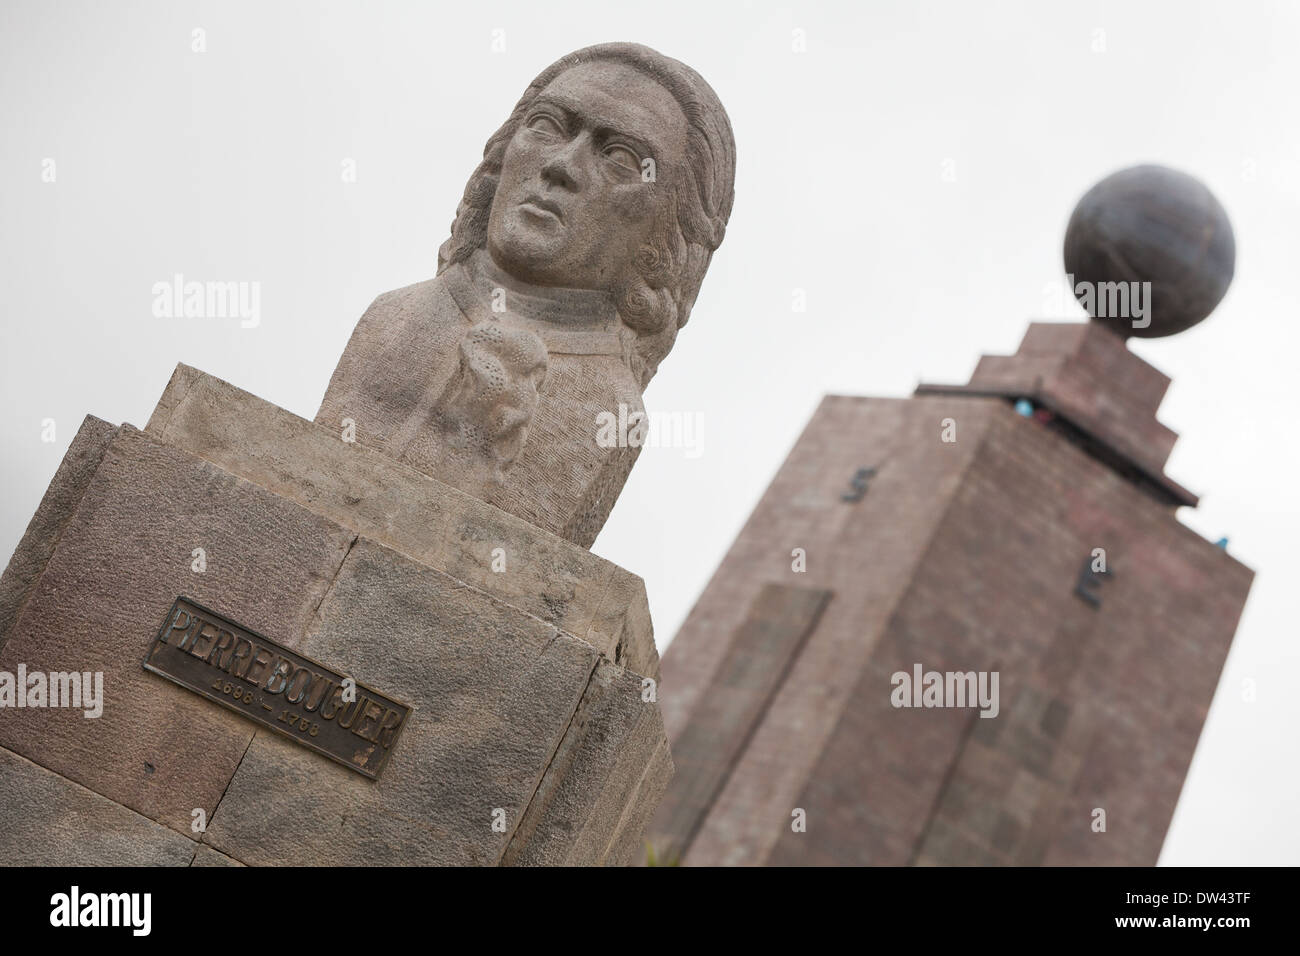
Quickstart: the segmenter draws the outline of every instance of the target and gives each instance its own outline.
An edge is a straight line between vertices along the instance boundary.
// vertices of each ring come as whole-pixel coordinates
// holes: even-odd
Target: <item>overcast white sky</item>
[[[695,66],[715,87],[732,117],[739,150],[735,213],[690,322],[644,398],[650,410],[702,415],[702,455],[652,448],[643,455],[594,550],[645,577],[662,652],[825,392],[906,397],[918,381],[964,383],[981,353],[1011,353],[1061,280],[1060,243],[1073,202],[1100,176],[1136,162],[1160,162],[1198,175],[1224,203],[1237,233],[1237,278],[1215,316],[1181,337],[1137,343],[1133,350],[1174,378],[1160,417],[1181,435],[1166,472],[1204,497],[1180,518],[1208,538],[1231,537],[1230,550],[1259,573],[1161,859],[1164,864],[1300,863],[1300,791],[1295,584],[1300,536],[1293,367],[1300,343],[1295,294],[1300,168],[1295,98],[1300,86],[1300,17],[1295,6],[1259,2],[871,3],[534,3],[4,2],[0,7],[0,262],[4,376],[0,384],[0,561],[12,552],[84,414],[143,426],[178,360],[194,365],[310,419],[355,322],[376,294],[430,277],[461,191],[485,144],[531,78],[561,54],[596,41],[638,40]],[[192,279],[260,282],[262,323],[154,318],[151,286],[179,272]],[[806,289],[807,313],[791,312],[792,289]],[[57,442],[40,442],[44,418],[57,421]],[[206,30],[206,53],[191,51],[194,28]],[[357,182],[342,182],[343,160],[356,160]],[[1242,680],[1257,681],[1257,699],[1243,701]],[[41,181],[45,159],[55,160],[56,182]],[[793,30],[805,31],[806,53],[793,52]]]

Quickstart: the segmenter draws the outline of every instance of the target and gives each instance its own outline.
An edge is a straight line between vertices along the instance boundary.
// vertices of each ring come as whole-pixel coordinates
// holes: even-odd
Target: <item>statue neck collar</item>
[[[528,324],[572,331],[615,332],[617,328],[617,314],[613,296],[603,291],[541,286],[519,280],[498,266],[486,248],[474,252],[464,264],[465,273],[472,287],[473,298],[482,305],[473,311],[507,320],[511,318],[524,320]]]

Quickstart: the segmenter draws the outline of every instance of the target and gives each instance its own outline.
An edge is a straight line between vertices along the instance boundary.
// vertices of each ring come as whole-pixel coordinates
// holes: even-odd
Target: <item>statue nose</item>
[[[541,172],[544,181],[562,188],[575,191],[581,187],[581,179],[579,154],[584,136],[578,136],[553,152],[543,165]]]

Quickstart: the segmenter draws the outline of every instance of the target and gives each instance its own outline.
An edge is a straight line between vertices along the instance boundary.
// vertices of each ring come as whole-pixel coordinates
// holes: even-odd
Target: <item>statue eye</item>
[[[641,158],[629,147],[617,143],[606,146],[603,152],[608,159],[617,165],[639,174],[641,170]]]
[[[563,135],[563,129],[558,120],[546,113],[535,113],[527,120],[526,127],[532,131],[550,137],[557,137]]]

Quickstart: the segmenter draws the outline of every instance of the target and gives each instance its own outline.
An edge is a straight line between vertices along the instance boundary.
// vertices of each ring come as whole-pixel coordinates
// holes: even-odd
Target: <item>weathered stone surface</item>
[[[0,860],[3,866],[188,866],[196,845],[189,839],[30,761],[0,747]]]
[[[641,783],[632,801],[625,810],[624,819],[607,852],[606,865],[646,865],[651,845],[647,835],[657,809],[673,777],[674,767],[668,740],[665,738],[652,755],[644,770]]]
[[[80,710],[47,708],[0,709],[0,744],[189,837],[194,808],[211,814],[254,733],[250,723],[141,668],[142,658],[173,600],[182,593],[294,649],[354,538],[353,533],[255,485],[124,425],[107,449],[0,654],[0,670],[57,671],[103,672],[105,701],[102,716],[88,720]],[[192,570],[194,548],[205,549],[206,570]]]
[[[606,657],[639,673],[658,677],[659,663],[642,579],[574,544],[467,495],[374,450],[342,441],[339,433],[304,419],[183,363],[177,367],[147,427],[147,432],[434,568],[439,569],[588,642]],[[499,548],[505,571],[494,571],[494,551]]]
[[[552,64],[534,80],[487,148],[464,193],[435,278],[380,296],[360,319],[330,382],[315,420],[336,432],[352,421],[358,441],[586,548],[599,533],[638,453],[640,441],[627,441],[627,424],[644,413],[640,395],[687,320],[714,251],[723,240],[734,197],[735,144],[728,118],[712,89],[693,69],[645,47],[617,42],[579,50]],[[601,432],[603,415],[623,423],[621,436]]]
[[[453,264],[443,276],[378,297],[358,324],[332,378],[315,420],[338,435],[347,420],[355,423],[356,441],[586,548],[593,542],[639,453],[639,447],[602,446],[596,439],[601,414],[644,415],[639,387],[625,359],[612,299],[603,296],[604,307],[540,321],[517,315],[526,302],[539,298],[538,291],[507,288],[503,301],[512,312],[494,315],[491,282],[470,264]],[[523,364],[515,369],[511,355],[523,356]],[[503,432],[495,424],[503,420],[514,424]],[[493,332],[504,340],[493,346]]]
[[[207,830],[204,842],[248,864],[342,865],[357,864],[494,864],[499,862],[569,724],[598,658],[594,648],[442,574],[362,537],[350,552],[301,651],[343,672],[364,674],[367,681],[413,706],[411,714],[380,781],[369,781],[267,732],[259,731]],[[495,809],[505,826],[493,830]]]
[[[658,706],[643,699],[643,678],[603,661],[598,664],[568,730],[502,860],[509,865],[620,865],[629,861],[610,855],[626,828],[638,840],[647,820],[635,810],[642,786],[663,788],[671,775],[671,765],[657,765],[648,783],[644,777],[661,747],[666,752],[666,738]]]
[[[655,643],[653,628],[644,581],[640,577],[615,566],[616,571],[609,579],[596,610],[591,627],[586,631],[586,638],[611,661],[639,674],[660,679],[660,660]]]
[[[244,867],[244,864],[201,843],[197,848],[191,866],[196,867]]]
[[[64,526],[78,505],[84,492],[117,428],[106,421],[87,415],[74,438],[0,580],[0,651],[4,646],[21,609],[54,550]]]

